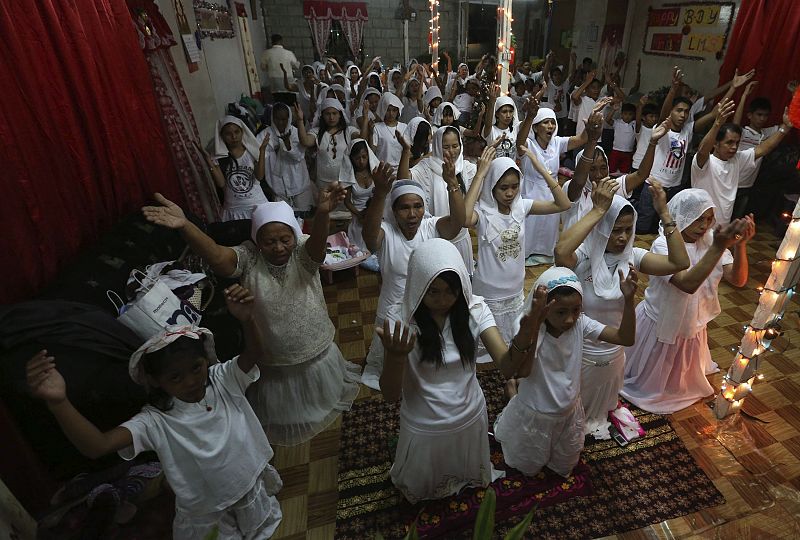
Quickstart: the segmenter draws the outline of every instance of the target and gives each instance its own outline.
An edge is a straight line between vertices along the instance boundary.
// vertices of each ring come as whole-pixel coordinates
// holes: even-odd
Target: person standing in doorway
[[[274,34],[271,37],[271,48],[265,50],[262,55],[260,64],[261,70],[266,72],[269,90],[273,93],[290,91],[285,85],[283,72],[280,66],[283,66],[290,75],[288,79],[290,83],[294,81],[293,70],[299,70],[300,64],[294,53],[284,48],[282,35]]]

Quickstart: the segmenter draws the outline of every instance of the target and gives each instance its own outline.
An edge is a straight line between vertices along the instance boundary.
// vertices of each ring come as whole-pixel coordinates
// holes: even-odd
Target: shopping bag
[[[108,290],[107,295],[117,310],[118,315],[117,320],[128,327],[145,340],[162,331],[169,325],[178,325],[199,324],[201,316],[191,305],[180,300],[165,284],[159,280],[145,286],[146,291],[131,302],[125,304],[115,292]]]

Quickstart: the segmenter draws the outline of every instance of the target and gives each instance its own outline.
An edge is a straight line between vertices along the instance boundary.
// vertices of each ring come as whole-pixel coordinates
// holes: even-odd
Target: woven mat
[[[527,478],[512,469],[507,471],[507,477],[491,484],[497,493],[497,533],[502,534],[523,518],[530,509],[536,507],[530,534],[538,538],[588,538],[620,533],[724,503],[724,498],[695,462],[664,416],[655,415],[630,407],[647,432],[646,437],[622,448],[612,441],[588,440],[581,461],[567,480],[547,470],[534,478]],[[421,538],[470,538],[472,526],[484,489],[469,489],[447,499],[410,505],[393,486],[389,478],[393,448],[399,428],[399,405],[385,403],[379,396],[357,402],[344,416],[339,459],[336,539],[364,539],[379,531],[386,539],[401,538],[416,518]],[[502,378],[496,369],[477,373],[486,397],[490,426],[504,405]],[[500,446],[492,441],[492,460],[497,468],[504,468]]]

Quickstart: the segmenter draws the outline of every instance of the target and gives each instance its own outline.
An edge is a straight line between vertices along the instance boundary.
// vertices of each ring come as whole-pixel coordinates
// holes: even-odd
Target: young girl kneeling
[[[237,358],[221,364],[217,362],[212,333],[206,329],[188,326],[172,327],[150,339],[131,357],[129,371],[134,381],[147,387],[150,401],[139,414],[110,431],[102,432],[74,408],[67,397],[65,381],[56,368],[54,358],[41,351],[27,363],[27,381],[33,396],[44,400],[70,441],[87,457],[96,458],[117,451],[126,461],[145,451],[155,451],[176,499],[176,513],[173,524],[173,538],[191,540],[205,538],[217,526],[220,539],[261,539],[271,537],[282,519],[281,509],[275,495],[283,487],[278,473],[269,463],[273,452],[258,419],[245,397],[245,388],[259,379],[260,371],[256,363],[260,353],[259,333],[253,319],[253,298],[247,289],[234,285],[225,292],[230,312],[243,322],[246,348]]]
[[[584,339],[594,339],[626,346],[633,345],[635,338],[634,298],[637,276],[632,267],[626,278],[620,278],[620,288],[625,299],[624,314],[619,328],[605,326],[582,313],[582,287],[573,271],[560,267],[554,267],[545,271],[536,281],[525,305],[540,324],[535,324],[532,339],[524,344],[523,351],[528,353],[519,364],[507,365],[503,372],[507,378],[515,374],[521,378],[517,395],[513,396],[497,420],[494,427],[496,439],[501,442],[505,462],[528,476],[536,475],[545,466],[562,476],[567,477],[578,462],[584,439],[584,413],[580,398],[581,361]],[[512,346],[517,347],[523,344],[513,341]]]

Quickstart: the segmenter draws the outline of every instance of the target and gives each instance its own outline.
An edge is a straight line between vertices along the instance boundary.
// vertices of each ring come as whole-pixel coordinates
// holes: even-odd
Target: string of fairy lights
[[[741,408],[745,398],[752,390],[754,382],[764,378],[759,372],[760,355],[771,349],[772,342],[782,334],[780,323],[783,317],[786,306],[794,294],[800,275],[800,258],[797,253],[800,246],[800,201],[791,215],[784,213],[784,218],[790,218],[789,226],[772,263],[770,275],[763,287],[758,287],[760,294],[759,303],[751,322],[744,330],[744,335],[733,362],[722,381],[720,389],[714,401],[714,411],[717,418],[721,419]]]
[[[430,21],[430,40],[429,51],[431,54],[431,66],[434,71],[438,71],[439,49],[439,33],[440,29],[439,22],[439,0],[429,0],[429,5],[431,14]]]

